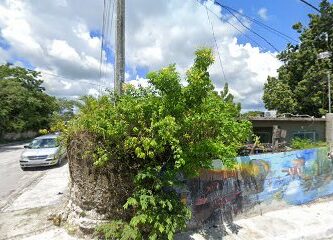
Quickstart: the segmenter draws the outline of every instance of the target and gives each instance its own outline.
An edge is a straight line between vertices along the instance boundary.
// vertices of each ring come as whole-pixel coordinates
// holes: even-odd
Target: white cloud
[[[88,30],[86,25],[81,23],[78,24],[78,25],[74,27],[73,32],[80,38],[85,42],[87,42],[91,48],[97,51],[100,49],[101,40],[97,37],[91,37]]]
[[[113,65],[109,63],[102,68],[102,79],[100,79],[100,38],[91,35],[90,31],[101,31],[103,1],[57,0],[7,0],[0,2],[0,35],[8,41],[11,47],[7,52],[0,48],[0,63],[16,57],[22,58],[28,61],[39,70],[49,72],[43,75],[47,91],[51,94],[59,96],[78,96],[84,94],[94,94],[102,88],[112,87],[113,73]],[[136,69],[143,68],[150,70],[156,70],[171,63],[177,63],[177,68],[183,75],[185,71],[193,62],[194,51],[199,47],[204,46],[213,47],[217,56],[210,26],[205,8],[193,0],[180,1],[176,0],[139,0],[128,0],[126,7],[126,63],[135,73]],[[210,18],[214,26],[215,33],[226,77],[232,92],[245,108],[263,108],[261,97],[263,84],[266,80],[268,74],[275,74],[276,70],[280,63],[273,54],[248,44],[239,44],[237,39],[241,34],[226,21],[228,21],[244,32],[244,28],[236,20],[210,1],[206,4],[215,14],[221,17],[222,21],[210,12]],[[211,75],[217,88],[222,88],[224,83],[221,69],[218,59],[211,68]],[[126,80],[136,85],[140,84],[145,85],[147,80],[140,76],[134,77],[126,72]],[[114,32],[109,36],[110,46],[114,48]],[[263,10],[263,16],[267,16],[267,10]],[[250,27],[250,23],[243,19],[245,24]],[[104,51],[103,57],[105,61],[106,56]],[[54,75],[61,75],[61,78]]]
[[[268,10],[265,8],[260,8],[257,13],[263,20],[267,20],[268,18]]]
[[[53,40],[51,44],[48,48],[48,52],[52,57],[60,59],[66,61],[80,61],[80,57],[79,55],[73,47],[69,46],[67,42],[63,40]]]
[[[144,87],[148,87],[149,85],[148,79],[143,78],[138,76],[137,75],[135,80],[132,80],[128,81],[128,83],[136,87],[140,87],[140,86]]]

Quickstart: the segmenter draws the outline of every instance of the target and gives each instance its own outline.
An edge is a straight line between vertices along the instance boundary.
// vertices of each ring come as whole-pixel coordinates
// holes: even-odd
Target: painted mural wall
[[[298,205],[308,203],[318,198],[333,194],[333,162],[328,156],[328,148],[318,148],[279,153],[255,155],[237,158],[238,166],[237,170],[223,170],[220,161],[215,161],[213,170],[203,170],[198,178],[192,179],[187,181],[187,192],[183,196],[183,200],[191,207],[193,216],[189,226],[191,228],[206,226],[227,225],[234,232],[238,232],[238,226],[233,223],[234,218],[240,217],[246,215],[257,215],[263,212],[269,211],[292,205]]]

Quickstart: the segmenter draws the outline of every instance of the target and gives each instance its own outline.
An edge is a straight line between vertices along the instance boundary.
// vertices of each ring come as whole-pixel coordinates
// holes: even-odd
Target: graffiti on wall
[[[185,201],[192,208],[192,218],[190,226],[195,227],[223,225],[222,223],[227,226],[234,232],[238,231],[239,227],[233,223],[233,217],[246,213],[260,204],[260,207],[270,210],[274,204],[298,205],[307,203],[321,197],[333,194],[333,165],[332,160],[328,157],[326,148],[317,148],[288,152],[269,154],[264,154],[242,157],[237,157],[238,166],[237,170],[225,170],[216,163],[214,169],[201,171],[200,176],[196,178],[187,181],[187,192]]]

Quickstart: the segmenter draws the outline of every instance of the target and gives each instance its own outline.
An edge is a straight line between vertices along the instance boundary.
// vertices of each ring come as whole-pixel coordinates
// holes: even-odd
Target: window
[[[255,127],[253,128],[253,132],[256,136],[260,137],[260,142],[263,143],[271,143],[272,141],[272,134],[273,128],[271,127]]]
[[[293,138],[308,139],[314,141],[316,141],[316,133],[314,132],[298,132],[293,134]]]
[[[256,132],[255,135],[256,135],[260,138],[260,142],[263,143],[271,143],[272,139],[272,135],[271,137],[272,134],[269,132]]]

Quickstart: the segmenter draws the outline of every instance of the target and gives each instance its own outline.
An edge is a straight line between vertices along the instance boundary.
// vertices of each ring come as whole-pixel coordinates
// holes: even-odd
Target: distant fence
[[[252,215],[258,215],[264,212],[281,208],[291,205],[298,205],[310,202],[321,197],[333,194],[333,166],[332,161],[328,156],[328,148],[315,148],[288,152],[264,154],[242,157],[238,157],[239,168],[237,171],[223,170],[220,161],[214,161],[214,169],[201,171],[200,177],[187,181],[187,192],[183,193],[182,200],[188,204],[192,210],[192,219],[189,225],[193,227],[212,226],[224,222],[234,231],[238,231],[237,226],[233,224],[233,218],[238,217]]]
[[[26,139],[32,138],[38,135],[38,132],[34,131],[25,131],[27,132],[17,133],[4,133],[4,134],[0,136],[0,140],[9,141],[21,140]]]

